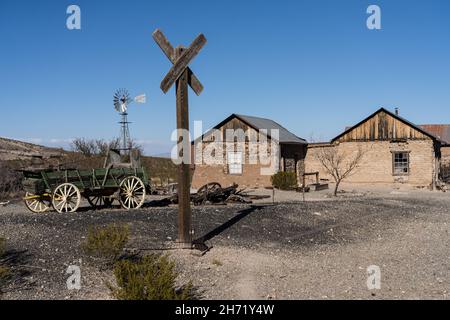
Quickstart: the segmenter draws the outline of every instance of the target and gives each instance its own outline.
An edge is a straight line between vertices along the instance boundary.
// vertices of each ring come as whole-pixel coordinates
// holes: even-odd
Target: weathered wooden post
[[[178,156],[182,159],[188,159],[187,163],[183,160],[178,166],[178,206],[179,210],[178,229],[178,241],[183,248],[192,248],[192,216],[190,204],[190,163],[191,159],[190,152],[190,141],[183,141],[182,145],[180,142],[183,137],[183,131],[189,132],[188,87],[188,83],[198,96],[202,92],[203,88],[200,82],[188,67],[188,65],[199,52],[206,43],[206,39],[201,33],[187,49],[180,46],[175,49],[158,28],[153,34],[153,38],[172,63],[173,65],[161,83],[161,89],[165,94],[175,82],[176,89],[176,108],[178,139]]]

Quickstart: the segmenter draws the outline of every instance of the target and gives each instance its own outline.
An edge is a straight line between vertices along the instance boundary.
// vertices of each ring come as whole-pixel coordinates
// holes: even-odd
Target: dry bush
[[[87,170],[95,168],[102,168],[104,164],[104,157],[100,156],[93,156],[87,157],[80,153],[71,152],[66,155],[63,162],[58,165],[62,169],[72,169]]]
[[[120,300],[190,300],[194,299],[193,289],[191,283],[181,288],[176,289],[176,279],[179,275],[175,270],[175,263],[166,256],[153,254],[145,256],[137,261],[123,260],[117,262],[115,266],[114,273],[118,288],[111,288],[114,297]]]
[[[213,265],[218,266],[222,266],[223,264],[220,260],[216,259],[215,258],[212,262]]]
[[[6,243],[5,239],[0,237],[0,256],[1,258],[4,254],[5,250],[5,241]]]
[[[166,184],[173,182],[177,180],[177,169],[176,165],[172,161],[172,160],[168,158],[148,157],[143,157],[141,160],[143,165],[147,170],[150,177],[156,179],[160,181],[161,185]]]
[[[111,225],[104,227],[95,226],[89,229],[86,241],[83,245],[83,248],[87,254],[96,257],[105,259],[108,262],[112,262],[118,258],[122,253],[124,247],[128,241],[130,232],[128,225],[109,224]]]
[[[7,162],[0,161],[0,200],[9,197],[18,193],[22,190],[22,175],[19,173],[13,170],[11,166],[6,163]]]
[[[1,295],[1,290],[4,285],[4,282],[7,277],[9,274],[9,269],[5,266],[1,265],[1,259],[3,256],[5,252],[5,239],[1,238],[0,239],[0,293]]]

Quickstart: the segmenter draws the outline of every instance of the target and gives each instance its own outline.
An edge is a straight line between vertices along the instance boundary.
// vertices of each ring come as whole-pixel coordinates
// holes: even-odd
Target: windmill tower
[[[119,113],[121,117],[121,121],[118,123],[121,125],[120,142],[120,150],[123,155],[129,154],[132,147],[132,142],[129,129],[128,112],[128,106],[133,102],[142,103],[146,103],[146,98],[145,94],[138,96],[133,99],[130,98],[129,92],[125,89],[120,89],[115,92],[113,99],[115,110]]]

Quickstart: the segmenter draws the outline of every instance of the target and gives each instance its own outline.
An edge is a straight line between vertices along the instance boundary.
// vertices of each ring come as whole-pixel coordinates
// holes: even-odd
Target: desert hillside
[[[64,153],[63,149],[58,149],[41,146],[30,143],[9,139],[0,137],[0,161],[23,160],[29,160],[35,158],[40,159],[44,159],[57,158],[61,157]]]

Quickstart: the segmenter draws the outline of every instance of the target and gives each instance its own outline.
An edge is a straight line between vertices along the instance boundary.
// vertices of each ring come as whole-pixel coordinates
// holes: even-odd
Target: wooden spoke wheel
[[[212,193],[216,191],[217,190],[221,189],[221,184],[216,182],[212,182],[207,184],[206,184],[199,188],[197,192],[198,198],[201,199],[196,202],[196,204],[204,204],[207,200],[207,195]]]
[[[99,196],[95,195],[97,196],[88,196],[86,197],[88,202],[92,207],[96,209],[108,207],[111,207],[113,202],[113,199],[103,196]]]
[[[60,213],[75,212],[78,208],[80,204],[81,200],[81,194],[79,189],[74,185],[70,183],[65,183],[58,186],[55,190],[53,194],[53,208]]]
[[[27,192],[26,192],[24,200],[26,207],[31,211],[35,213],[42,213],[47,211],[50,210],[50,209],[52,205],[51,198],[48,194],[47,196],[41,195],[37,195]]]
[[[145,186],[142,180],[137,177],[133,176],[129,176],[122,180],[120,184],[119,199],[120,203],[123,208],[128,210],[133,209],[138,209],[143,205],[145,200],[146,192]]]

